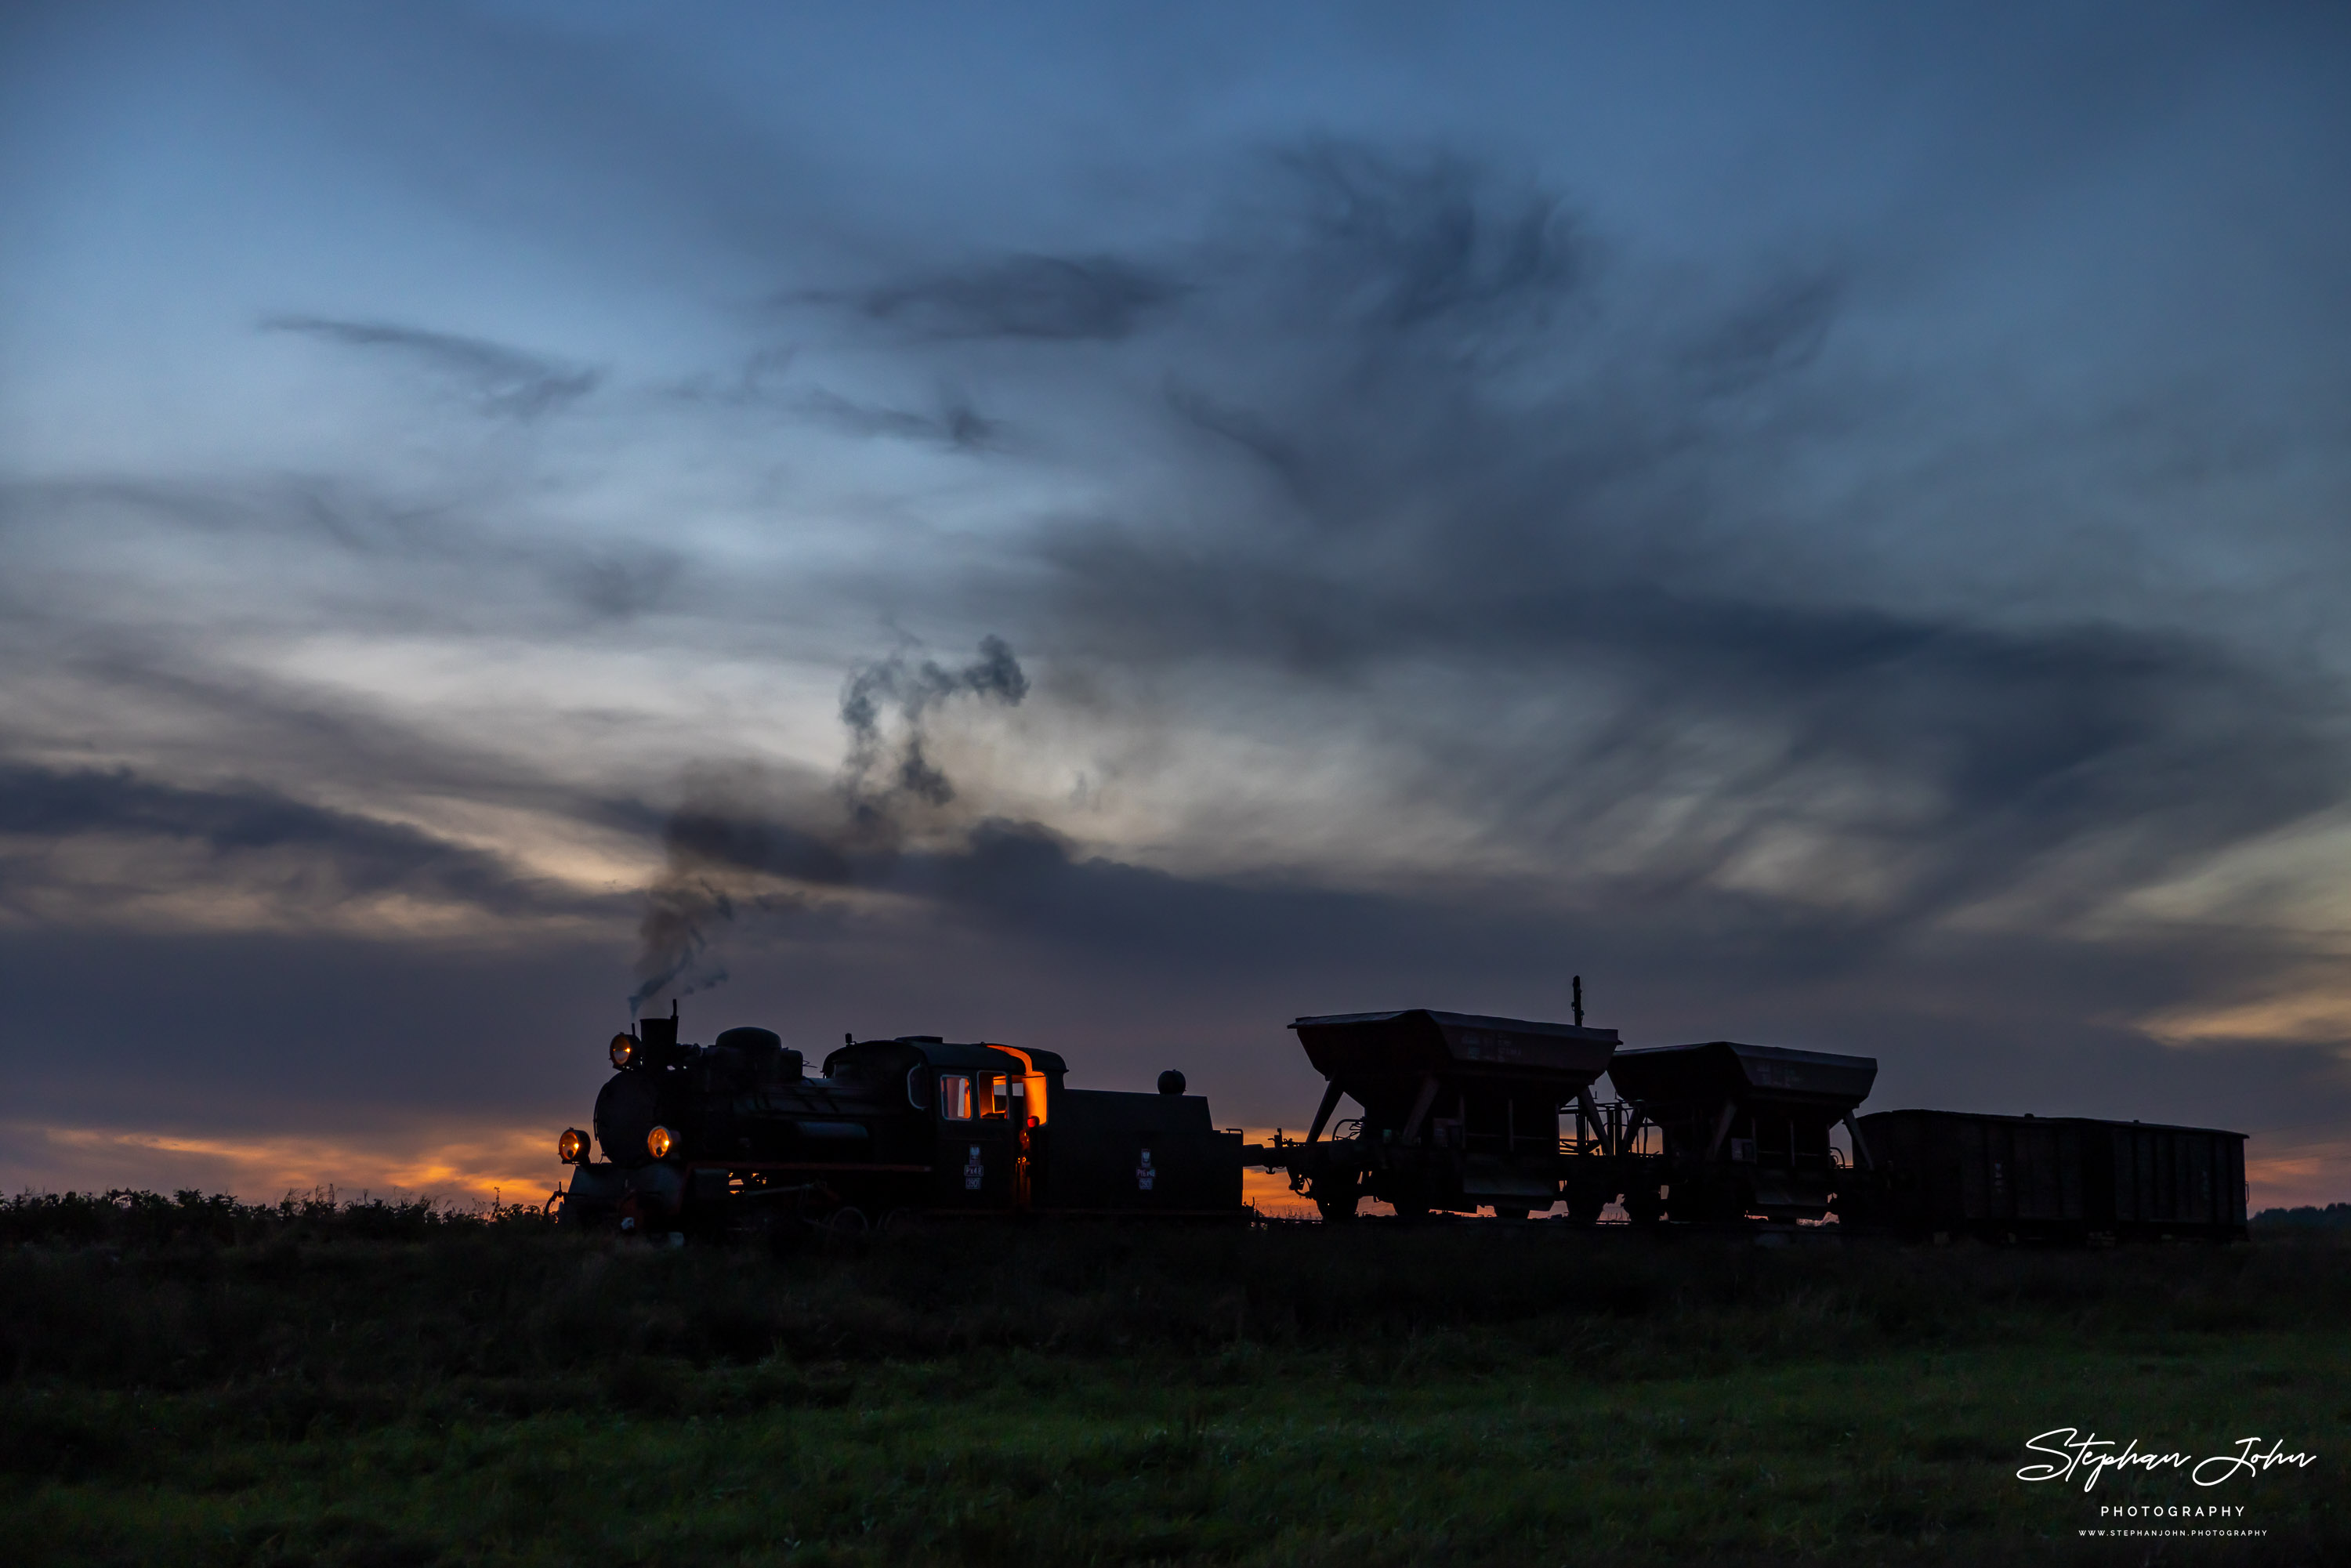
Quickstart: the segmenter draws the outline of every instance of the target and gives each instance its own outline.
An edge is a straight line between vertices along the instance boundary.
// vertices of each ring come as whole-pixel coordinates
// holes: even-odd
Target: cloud
[[[1155,273],[1116,257],[1019,255],[877,285],[848,297],[864,316],[923,337],[955,340],[1005,339],[1059,342],[1123,340],[1140,329],[1150,316],[1181,292],[1177,285]]]
[[[1324,137],[1275,154],[1262,207],[1273,244],[1259,254],[1317,292],[1316,315],[1349,319],[1374,331],[1399,336],[1493,323],[1539,321],[1580,287],[1587,274],[1586,249],[1559,195],[1541,188],[1498,191],[1494,168],[1479,159],[1447,149],[1420,151]]]
[[[595,914],[600,903],[518,872],[497,855],[447,841],[414,827],[305,803],[262,786],[233,781],[203,788],[145,779],[126,769],[62,769],[17,763],[0,765],[0,842],[1,906],[34,919],[104,914],[74,906],[86,901],[185,894],[204,899],[243,881],[257,882],[278,918],[302,918],[392,896],[430,905],[454,905],[504,921]],[[151,847],[104,885],[69,857],[77,847],[125,841]],[[193,853],[198,863],[152,853],[158,844]]]
[[[2025,888],[2058,920],[2341,800],[2347,777],[2328,682],[2189,622],[2077,610],[2049,589],[2095,564],[2060,559],[2030,603],[1950,593],[1912,574],[1896,539],[1865,572],[1844,556],[1855,526],[1805,490],[1789,452],[1837,458],[1883,393],[1872,365],[1832,351],[1853,290],[1826,259],[1698,276],[1650,269],[1596,238],[1562,194],[1462,153],[1401,151],[1322,140],[1255,164],[1210,230],[1129,270],[1168,279],[1153,338],[1111,365],[1092,355],[1032,359],[1021,373],[1144,424],[1170,454],[1086,510],[1043,517],[1018,542],[1034,570],[1023,632],[1061,668],[1083,668],[1107,747],[1144,712],[1144,687],[1201,729],[1262,723],[1231,694],[1289,687],[1296,704],[1363,713],[1399,797],[1440,802],[1550,875],[1646,899],[1700,883],[1865,917],[1844,940],[1891,943]],[[1899,519],[1927,500],[1878,487],[1872,506]],[[1131,393],[1154,361],[1170,377],[1155,403]],[[1446,695],[1410,711],[1382,693],[1398,685]],[[1985,533],[1987,549],[2033,529],[2004,519]]]
[[[555,572],[586,607],[605,619],[624,621],[660,606],[685,571],[685,559],[678,551],[655,547],[626,546],[615,550],[589,553],[556,564]]]
[[[810,393],[798,405],[810,415],[852,434],[920,441],[967,451],[986,445],[1000,428],[998,423],[981,414],[969,400],[955,395],[946,396],[935,413],[862,403],[822,391]]]
[[[527,421],[565,408],[591,393],[603,379],[601,370],[563,362],[486,340],[388,323],[345,320],[299,315],[283,315],[264,319],[263,330],[298,334],[351,347],[387,350],[402,354],[466,388],[478,408],[487,413]]]
[[[1008,395],[1090,409],[1153,457],[1099,478],[1091,500],[994,536],[998,570],[959,582],[898,561],[888,586],[942,618],[1004,612],[1043,660],[1045,712],[1081,726],[1106,776],[1157,781],[1210,767],[1197,738],[1238,734],[1303,767],[1333,713],[1353,716],[1354,792],[1313,801],[1268,832],[1312,829],[1313,852],[1236,871],[1220,843],[1265,793],[1245,771],[1218,776],[1148,849],[1090,835],[1084,814],[1004,809],[1004,782],[941,767],[926,725],[950,702],[1008,715],[1031,681],[1003,643],[961,670],[904,655],[858,667],[842,693],[847,759],[830,790],[712,762],[689,770],[643,920],[637,998],[740,977],[720,947],[791,939],[830,949],[933,921],[1082,965],[1184,967],[1225,995],[1347,961],[1339,949],[1428,954],[1427,977],[1503,975],[1472,953],[1521,954],[1582,942],[1636,986],[1700,968],[1733,1011],[1802,977],[1792,1018],[1902,1017],[1903,998],[2012,1030],[2066,1018],[2150,1019],[2185,995],[2258,995],[2300,960],[2258,944],[2098,921],[2136,890],[2338,802],[2346,771],[2328,682],[2186,621],[2094,612],[2059,591],[2028,604],[1922,588],[1897,549],[1855,570],[1851,517],[1826,504],[1814,515],[1789,452],[1844,453],[1884,388],[1841,333],[1865,289],[1825,257],[1673,274],[1604,241],[1562,193],[1458,152],[1400,151],[1324,140],[1249,164],[1205,232],[1124,260],[1123,273],[1159,279],[1148,332],[1039,334]],[[977,332],[933,330],[893,351],[947,385],[967,370]],[[1379,858],[1441,816],[1455,837],[1396,877]],[[2019,941],[2115,956],[2081,976],[2017,960]],[[1994,962],[2008,972],[1996,996],[1959,977]],[[1504,941],[1475,910],[1505,910],[1525,935]],[[1914,498],[1878,487],[1873,504],[1902,517]],[[992,277],[987,257],[929,277]],[[866,295],[840,294],[824,308],[861,315]]]

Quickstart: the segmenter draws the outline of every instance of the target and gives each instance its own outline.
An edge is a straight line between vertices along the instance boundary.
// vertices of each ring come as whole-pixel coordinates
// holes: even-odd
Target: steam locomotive
[[[841,1234],[922,1216],[1047,1215],[1241,1221],[1243,1166],[1282,1172],[1329,1223],[1351,1220],[1367,1197],[1410,1219],[1442,1211],[1520,1219],[1563,1204],[1568,1220],[1593,1222],[1613,1204],[1636,1225],[1799,1225],[1834,1217],[1849,1228],[2085,1242],[2142,1236],[2229,1239],[2245,1233],[2244,1134],[2211,1129],[1922,1111],[1855,1114],[1876,1082],[1875,1059],[1728,1041],[1624,1051],[1615,1030],[1585,1027],[1573,1025],[1421,1009],[1304,1017],[1290,1025],[1328,1085],[1306,1137],[1245,1145],[1240,1131],[1217,1128],[1178,1071],[1162,1073],[1156,1094],[1070,1089],[1064,1059],[1050,1051],[917,1036],[846,1040],[810,1076],[802,1054],[763,1028],[730,1028],[705,1046],[680,1042],[676,1018],[644,1020],[609,1044],[614,1072],[598,1096],[590,1132],[569,1128],[558,1143],[572,1178],[549,1202],[563,1221],[656,1234]],[[1621,1098],[1600,1102],[1592,1087],[1604,1072]],[[1364,1114],[1332,1121],[1346,1098]]]
[[[1068,1088],[1064,1059],[1050,1051],[921,1036],[844,1040],[810,1076],[802,1055],[765,1028],[729,1028],[705,1046],[681,1042],[676,1016],[643,1020],[609,1043],[614,1072],[597,1096],[590,1132],[569,1128],[558,1143],[571,1182],[549,1201],[563,1223],[613,1225],[623,1231],[671,1235],[762,1232],[780,1240],[813,1227],[833,1236],[886,1225],[906,1215],[978,1216],[1017,1213],[1196,1219],[1242,1219],[1240,1133],[1214,1127],[1206,1098],[1187,1093],[1181,1072],[1163,1072],[1156,1094]]]

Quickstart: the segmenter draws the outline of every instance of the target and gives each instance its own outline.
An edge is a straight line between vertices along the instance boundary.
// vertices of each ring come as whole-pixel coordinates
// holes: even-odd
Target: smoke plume
[[[791,792],[755,771],[703,768],[690,776],[686,799],[664,825],[667,869],[647,895],[631,1012],[659,993],[690,994],[725,983],[729,974],[713,948],[741,915],[776,915],[813,907],[805,890],[873,886],[889,874],[915,815],[934,815],[956,799],[955,785],[929,754],[931,720],[958,698],[1010,708],[1025,699],[1030,684],[1008,642],[990,634],[980,641],[977,659],[956,669],[900,653],[852,667],[839,708],[849,739],[844,763],[830,796]]]

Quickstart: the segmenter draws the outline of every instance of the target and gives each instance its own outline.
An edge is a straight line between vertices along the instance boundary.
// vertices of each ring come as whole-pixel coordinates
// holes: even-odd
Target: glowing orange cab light
[[[1029,1125],[1044,1124],[1048,1115],[1046,1078],[1037,1071],[1031,1056],[1022,1049],[988,1042],[986,1048],[1017,1059],[1022,1067],[1023,1094]]]
[[[666,1127],[656,1125],[647,1134],[647,1146],[650,1154],[657,1160],[668,1157],[675,1146],[676,1141]]]

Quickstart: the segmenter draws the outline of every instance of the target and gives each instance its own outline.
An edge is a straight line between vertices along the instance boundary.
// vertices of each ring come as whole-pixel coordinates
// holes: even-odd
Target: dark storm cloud
[[[673,821],[673,850],[716,886],[733,873],[912,895],[946,921],[1072,965],[1157,966],[1219,988],[1286,967],[1419,975],[1389,1002],[1505,972],[1468,952],[1586,952],[1631,988],[1689,989],[1693,965],[1724,1007],[1761,1006],[1794,1031],[1880,1028],[1917,1009],[2014,1035],[2262,988],[2296,961],[2265,942],[2153,930],[2095,949],[2058,933],[2065,920],[2344,799],[2337,693],[2324,680],[2189,628],[1907,592],[1902,581],[1836,570],[1836,529],[1790,528],[1786,455],[1847,431],[1883,388],[1836,345],[1854,281],[1825,257],[1663,284],[1593,236],[1562,197],[1459,156],[1322,144],[1263,163],[1212,234],[1132,269],[1173,281],[1127,361],[1160,364],[1169,439],[1210,438],[1188,479],[1038,527],[1027,542],[1050,587],[1032,605],[1031,634],[1120,722],[1119,675],[1189,679],[1207,716],[1233,680],[1297,682],[1333,705],[1366,704],[1384,672],[1434,670],[1461,700],[1438,711],[1385,711],[1393,767],[1565,883],[1565,904],[1516,903],[1509,942],[1478,911],[1524,895],[1436,875],[1412,895],[1355,894],[1292,874],[1277,883],[1186,878],[1084,852],[1040,824],[983,819],[908,845],[857,841],[822,808],[739,793]],[[1577,859],[1614,849],[1614,823],[1672,800],[1692,806],[1632,863],[1585,875]],[[2040,933],[1983,941],[1953,934],[1956,913],[2025,891]],[[1792,831],[1822,863],[1759,887],[1740,869]],[[807,905],[770,892],[773,930],[813,931]],[[1101,371],[1042,360],[1029,372],[1068,390]],[[1390,971],[1347,961],[1348,947],[1422,958]],[[1594,899],[1614,912],[1604,924],[1568,911]],[[2029,958],[2034,943],[2074,955],[2068,965]]]
[[[1303,265],[1292,279],[1316,291],[1322,307],[1378,330],[1404,335],[1448,321],[1526,319],[1526,311],[1567,296],[1586,276],[1584,246],[1558,194],[1546,191],[1499,190],[1493,171],[1479,161],[1451,151],[1415,152],[1330,139],[1277,156],[1263,213],[1288,254],[1268,256],[1282,268]]]
[[[1028,255],[971,264],[966,267],[876,286],[853,296],[856,306],[867,318],[904,328],[917,335],[945,339],[1021,339],[1054,341],[1123,339],[1181,292],[1176,283],[1150,270],[1114,257]]]
[[[1603,692],[1605,721],[1546,734],[1496,731],[1479,705],[1437,724],[1449,795],[1477,799],[1498,822],[1569,805],[1587,820],[1674,786],[1679,737],[1700,729],[1740,734],[1740,752],[1703,785],[1722,815],[1740,814],[1831,767],[1907,802],[1898,820],[1850,824],[1911,867],[1910,913],[1921,919],[2031,871],[2036,858],[2083,838],[2132,834],[2126,852],[2074,889],[2085,904],[2185,860],[2261,832],[2342,799],[2346,769],[2324,685],[2265,671],[2194,636],[2087,625],[2021,630],[1853,606],[1820,606],[1669,592],[1653,584],[1497,583],[1486,594],[1448,589],[1437,575],[1335,583],[1300,564],[1247,574],[1134,539],[1065,539],[1058,551],[1091,648],[1112,637],[1143,657],[1258,662],[1343,691],[1370,668],[1424,660],[1491,676],[1496,702],[1550,679]],[[1782,813],[1763,813],[1740,832],[1659,847],[1650,874],[1684,877],[1719,868]]]
[[[1868,402],[1869,379],[1831,354],[1845,286],[1824,263],[1660,290],[1622,257],[1604,267],[1560,197],[1458,157],[1322,145],[1272,163],[1226,232],[1195,247],[1214,269],[1162,335],[1185,341],[1186,386],[1169,411],[1279,482],[1176,529],[1153,526],[1148,496],[1129,515],[1055,521],[1034,542],[1055,583],[1043,633],[1063,653],[1115,667],[1253,666],[1318,685],[1343,703],[1378,671],[1419,665],[1452,672],[1468,700],[1447,716],[1395,716],[1416,742],[1443,755],[1446,787],[1509,831],[1563,808],[1588,821],[1677,782],[1665,770],[1690,733],[1736,734],[1738,749],[1702,782],[1719,823],[1748,815],[1747,828],[1708,839],[1703,864],[1662,855],[1652,873],[1666,881],[1718,870],[1774,818],[1754,807],[1832,768],[1903,809],[1847,823],[1906,872],[1901,919],[1926,923],[2093,838],[2128,843],[2074,888],[2083,903],[2341,800],[2346,762],[2331,733],[2332,689],[2186,630],[2008,613],[2003,604],[1913,606],[1898,586],[1807,569],[1835,538],[1785,526],[1784,448],[1833,438]],[[1545,681],[1581,691],[1585,720],[1551,735],[1506,731],[1498,714]]]
[[[465,904],[504,917],[585,912],[596,906],[523,876],[497,857],[446,841],[413,827],[308,804],[259,786],[235,783],[204,789],[157,782],[125,770],[58,769],[16,764],[0,767],[0,833],[47,850],[77,841],[102,837],[157,840],[197,851],[216,863],[237,862],[258,869],[298,904],[326,904],[393,892]],[[29,880],[21,865],[10,882]]]
[[[486,340],[392,324],[290,315],[271,318],[261,323],[265,330],[296,333],[358,348],[388,350],[402,354],[466,387],[479,409],[490,413],[528,420],[563,408],[590,394],[603,379],[600,370],[558,361]]]

